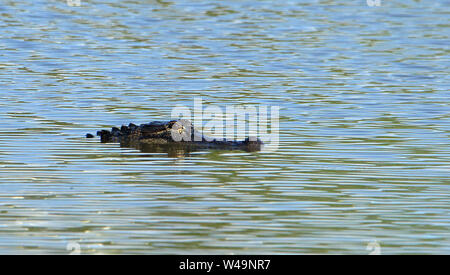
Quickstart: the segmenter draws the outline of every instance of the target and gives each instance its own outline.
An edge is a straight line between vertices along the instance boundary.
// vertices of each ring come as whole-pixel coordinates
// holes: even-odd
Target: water
[[[382,1],[381,7],[369,7],[365,1],[177,1],[81,1],[81,7],[70,7],[63,1],[10,1],[2,1],[0,28],[0,253],[49,253],[68,254],[67,245],[78,244],[82,254],[141,253],[185,254],[312,253],[368,254],[367,245],[374,242],[381,246],[381,254],[450,254],[450,206],[449,5],[448,1]],[[256,105],[280,106],[280,146],[276,152],[202,151],[186,156],[171,157],[163,153],[148,153],[83,138],[86,133],[123,124],[170,119],[171,110],[178,104],[192,106],[194,97],[201,97],[205,106]]]

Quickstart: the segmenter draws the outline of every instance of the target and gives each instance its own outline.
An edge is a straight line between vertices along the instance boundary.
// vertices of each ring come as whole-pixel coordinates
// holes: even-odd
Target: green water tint
[[[94,3],[83,1],[81,7],[69,7],[62,1],[51,3],[6,1],[2,6],[0,66],[0,232],[0,253],[48,253],[69,254],[74,243],[79,244],[81,254],[142,253],[182,254],[253,253],[330,253],[369,254],[368,244],[379,244],[382,254],[450,253],[449,117],[448,7],[444,3],[407,1],[401,4],[383,1],[381,7],[368,7],[364,1],[334,5],[319,3],[256,1],[210,1],[206,3],[187,1]],[[186,156],[169,156],[164,152],[148,153],[84,138],[84,134],[117,125],[169,119],[174,105],[192,106],[194,97],[202,97],[205,107],[250,104],[280,106],[280,146],[276,152],[240,152],[202,150]]]

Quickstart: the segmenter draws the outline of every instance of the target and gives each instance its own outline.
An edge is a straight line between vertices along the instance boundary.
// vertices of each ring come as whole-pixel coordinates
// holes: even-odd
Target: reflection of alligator
[[[138,126],[131,123],[127,126],[122,126],[121,128],[113,127],[111,131],[103,130],[97,132],[97,136],[100,136],[102,143],[120,143],[122,147],[133,147],[146,152],[154,152],[180,150],[188,152],[205,148],[230,150],[234,149],[248,151],[257,151],[261,149],[262,142],[259,139],[251,137],[241,141],[235,141],[206,137],[196,130],[190,121],[182,119],[165,122],[156,121],[146,124],[142,124]],[[88,134],[87,137],[94,137]]]

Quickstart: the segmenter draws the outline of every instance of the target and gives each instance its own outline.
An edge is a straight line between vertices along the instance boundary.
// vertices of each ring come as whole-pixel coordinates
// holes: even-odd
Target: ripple
[[[449,254],[449,150],[450,124],[448,101],[448,26],[444,23],[449,7],[438,1],[431,3],[412,1],[382,3],[382,7],[370,8],[364,3],[327,4],[323,3],[244,1],[219,2],[151,1],[145,4],[129,0],[116,3],[102,1],[82,2],[82,7],[69,7],[62,1],[53,3],[5,1],[1,11],[3,19],[0,59],[0,183],[0,253],[36,254],[41,253],[68,254],[67,244],[72,241],[80,243],[82,254],[205,254],[318,254],[366,254],[366,244],[376,239],[385,254]],[[226,106],[247,104],[280,106],[280,144],[275,152],[203,151],[188,154],[147,153],[83,138],[86,133],[117,125],[168,119],[175,104],[193,106],[193,97],[201,97],[206,105]]]

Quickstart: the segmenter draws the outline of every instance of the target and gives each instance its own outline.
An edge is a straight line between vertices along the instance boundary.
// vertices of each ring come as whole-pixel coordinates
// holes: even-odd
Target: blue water
[[[41,253],[69,254],[68,244],[78,243],[81,254],[190,254],[194,253],[211,254],[285,253],[368,254],[367,245],[376,241],[383,254],[450,254],[450,248],[450,103],[449,84],[450,6],[448,1],[381,1],[380,7],[370,7],[363,1],[81,1],[81,6],[68,6],[65,1],[2,1],[0,12],[0,253],[36,254]],[[202,97],[204,106],[263,105],[280,107],[280,142],[278,150],[272,152],[202,151],[190,155],[172,156],[162,153],[148,153],[84,138],[86,133],[124,124],[170,119],[171,111],[177,104],[192,107],[196,97]]]

